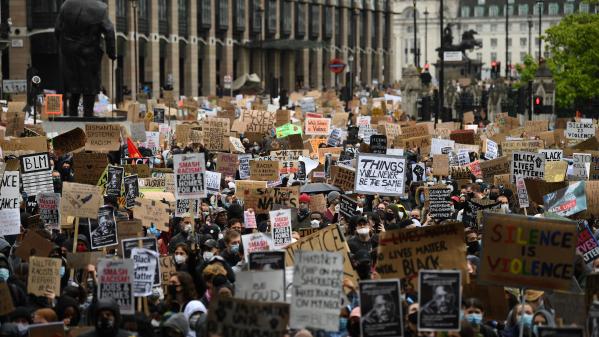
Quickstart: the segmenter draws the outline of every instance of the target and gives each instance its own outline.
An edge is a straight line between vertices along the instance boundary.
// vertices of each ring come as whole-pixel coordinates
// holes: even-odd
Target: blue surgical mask
[[[0,268],[0,280],[6,282],[8,279],[10,275],[10,273],[8,269],[6,268]]]
[[[237,254],[239,251],[239,244],[235,244],[231,246],[231,251],[233,254]]]
[[[64,266],[61,266],[60,269],[60,276],[61,278],[65,275],[66,269]]]
[[[346,317],[340,317],[339,320],[339,332],[343,332],[347,330],[347,326],[348,320]]]
[[[538,327],[539,327],[538,325],[534,325],[532,328],[533,332],[535,336],[538,336]]]
[[[522,320],[524,327],[528,327],[530,328],[532,326],[533,316],[532,314],[526,314],[522,315],[518,315],[519,321]]]
[[[484,315],[480,314],[473,313],[465,316],[467,321],[473,325],[478,326],[479,326],[482,324],[483,316]]]

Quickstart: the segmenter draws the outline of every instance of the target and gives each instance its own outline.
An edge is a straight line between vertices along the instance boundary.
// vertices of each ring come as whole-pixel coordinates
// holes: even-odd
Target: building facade
[[[463,31],[474,30],[479,34],[475,37],[483,41],[483,48],[469,52],[468,56],[472,59],[477,59],[483,62],[482,78],[490,78],[490,69],[492,61],[501,62],[501,75],[505,76],[506,65],[522,63],[529,52],[533,57],[538,58],[539,14],[541,14],[541,27],[542,35],[549,28],[559,23],[564,16],[577,12],[597,13],[599,6],[589,4],[579,0],[507,0],[508,27],[506,35],[506,0],[445,0],[444,25],[451,24],[455,44],[459,44]],[[402,68],[414,64],[414,41],[416,42],[420,65],[436,63],[438,57],[435,49],[439,47],[439,1],[417,1],[415,9],[416,13],[416,40],[414,40],[414,26],[413,20],[414,4],[413,0],[400,0],[395,2],[394,10],[399,14],[395,15],[393,48],[397,53],[397,64],[394,76],[401,78]],[[546,47],[541,38],[541,53],[545,56]]]
[[[103,0],[109,6],[109,14],[117,33],[117,58],[114,73],[107,57],[103,62],[103,85],[109,93],[125,88],[135,92],[135,37],[137,33],[138,88],[149,87],[153,97],[158,97],[162,87],[173,86],[174,94],[188,96],[213,95],[224,86],[224,76],[230,76],[234,79],[245,74],[257,73],[267,89],[276,80],[280,89],[291,91],[300,88],[331,88],[345,84],[345,74],[335,76],[328,68],[329,59],[338,58],[347,63],[353,57],[352,67],[356,83],[370,84],[374,79],[381,83],[394,81],[390,40],[392,19],[391,0],[109,0]],[[39,71],[46,89],[60,89],[60,73],[56,41],[53,34],[54,22],[63,0],[9,0],[8,14],[12,22],[11,38],[12,46],[6,51],[10,66],[5,78],[24,79],[29,63]],[[132,2],[137,5],[137,31],[135,27]]]

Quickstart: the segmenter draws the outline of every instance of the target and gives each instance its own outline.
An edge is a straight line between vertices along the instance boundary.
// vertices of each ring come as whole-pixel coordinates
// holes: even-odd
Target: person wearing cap
[[[533,309],[536,313],[536,311],[545,309],[544,300],[544,292],[539,290],[530,289],[526,289],[524,294],[525,298],[526,304],[530,305]]]
[[[372,227],[370,223],[366,217],[360,216],[355,216],[350,219],[350,227],[353,227],[353,224],[355,224],[355,235],[351,236],[348,240],[348,244],[351,253],[356,254],[358,251],[363,250],[367,251],[369,253],[378,246],[378,236],[373,232]]]
[[[304,193],[299,196],[299,208],[297,212],[297,228],[306,228],[310,227],[310,210],[309,206],[311,198],[308,194]]]
[[[337,221],[338,214],[339,210],[339,203],[340,193],[336,191],[332,191],[328,193],[327,197],[328,207],[324,214],[325,219],[330,223],[336,223]]]
[[[213,212],[214,218],[214,223],[222,230],[220,231],[224,230],[227,225],[228,221],[228,215],[226,209],[225,209],[221,207],[217,207]]]

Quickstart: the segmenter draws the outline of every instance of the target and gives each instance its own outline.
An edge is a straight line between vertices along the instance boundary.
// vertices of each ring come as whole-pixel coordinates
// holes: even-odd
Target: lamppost
[[[414,66],[419,67],[418,57],[417,42],[417,31],[416,10],[416,0],[413,0],[413,37],[414,43],[413,41],[414,61]]]
[[[542,43],[541,39],[542,31],[542,14],[544,7],[544,0],[537,0],[537,3],[539,15],[538,40],[538,63],[540,64],[542,56]]]
[[[428,64],[428,31],[427,33],[428,27],[428,15],[430,14],[427,9],[426,7],[425,10],[423,14],[425,17],[425,40],[424,44],[425,50],[425,64]]]
[[[442,113],[444,104],[444,47],[443,34],[444,2],[443,0],[440,0],[439,20],[440,36],[440,53],[439,51],[440,58],[439,62],[440,66],[439,71],[439,78],[438,83],[439,87],[438,94],[438,108],[435,115],[434,125],[436,129],[439,116]]]
[[[138,56],[138,22],[137,16],[138,0],[129,0],[131,4],[133,10],[134,36],[133,35],[134,43],[134,57],[135,83],[135,87],[134,98],[137,99],[137,95],[139,91],[138,89],[139,83],[139,79]]]
[[[505,62],[506,62],[505,73],[506,81],[509,77],[510,69],[509,48],[509,43],[508,45],[509,39],[509,0],[505,0],[505,30],[506,34],[505,43],[506,47]]]
[[[532,56],[532,36],[533,20],[532,15],[529,14],[527,19],[528,21],[528,54]]]

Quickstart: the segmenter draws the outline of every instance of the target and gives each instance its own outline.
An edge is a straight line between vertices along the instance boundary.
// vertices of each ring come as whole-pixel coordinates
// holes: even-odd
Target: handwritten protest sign
[[[280,163],[278,160],[253,160],[249,161],[250,169],[251,180],[268,181],[275,181],[279,179]]]
[[[170,277],[175,273],[176,273],[176,265],[173,256],[160,256],[160,268],[159,268],[161,276],[160,278],[163,286],[169,284]]]
[[[583,257],[584,263],[589,263],[593,261],[599,257],[599,243],[586,223],[585,225],[579,227],[578,239],[577,244],[577,253]]]
[[[178,217],[183,217],[184,213],[189,213],[196,218],[199,211],[200,203],[200,199],[194,199],[196,200],[188,199],[177,199],[176,201],[176,205],[175,216]]]
[[[291,243],[292,238],[291,234],[292,230],[291,225],[291,209],[286,209],[282,210],[273,211],[269,212],[269,216],[271,225],[271,235],[275,248],[282,248]]]
[[[222,153],[217,153],[216,166],[216,172],[220,172],[226,176],[230,176],[235,177],[237,172],[238,164],[238,155],[236,154]]]
[[[229,336],[237,334],[241,336],[282,336],[286,333],[289,320],[289,304],[283,303],[275,303],[245,300],[234,298],[218,297],[211,301],[208,310],[207,331],[223,336]]]
[[[206,189],[204,185],[204,180],[205,166],[204,153],[191,153],[187,154],[178,154],[173,157],[175,178],[175,197],[181,199],[186,198],[190,199],[195,198],[205,198],[207,195]]]
[[[19,190],[19,171],[6,171],[0,182],[0,235],[15,235],[20,233],[21,222],[19,209],[21,196]]]
[[[204,175],[205,179],[205,184],[207,192],[211,194],[216,194],[220,192],[221,182],[221,176],[222,174],[220,172],[206,171]]]
[[[80,128],[76,128],[52,138],[51,142],[55,153],[62,155],[80,149],[84,147],[86,142],[86,136],[84,131]]]
[[[148,296],[152,294],[152,288],[154,281],[159,256],[157,252],[144,248],[136,248],[131,249],[131,259],[133,260],[134,264],[133,292],[134,296],[139,297]]]
[[[92,152],[100,152],[105,153],[111,151],[117,151],[120,147],[120,126],[116,124],[94,123],[85,125],[86,140],[85,149]]]
[[[4,282],[0,282],[0,316],[8,315],[9,314],[13,312],[15,308],[14,305],[12,298],[11,292],[8,286],[8,283]]]
[[[54,192],[54,188],[52,178],[52,168],[50,162],[49,154],[47,153],[41,153],[26,155],[19,157],[21,169],[21,178],[24,191],[29,195],[35,195],[40,192]]]
[[[444,187],[435,187],[433,188],[429,188],[428,198],[429,200],[429,213],[433,219],[447,219],[451,218],[453,214],[453,210],[452,203],[450,198],[451,194],[451,189]]]
[[[483,218],[483,249],[481,255],[481,264],[479,272],[479,281],[504,286],[513,286],[537,289],[546,289],[569,290],[574,271],[573,263],[575,256],[577,231],[575,226],[572,222],[546,218],[527,217],[494,213],[484,213]]]
[[[291,310],[290,328],[299,329],[308,327],[320,329],[327,331],[339,331],[339,310],[341,304],[343,273],[343,256],[339,253],[329,252],[301,251],[296,252],[296,262],[294,267]]]
[[[82,152],[73,154],[73,169],[75,173],[75,182],[83,184],[96,185],[105,169],[108,164],[108,159],[106,153],[88,153]]]
[[[133,207],[133,217],[142,221],[142,224],[147,227],[151,227],[153,223],[156,228],[162,231],[169,231],[169,209],[167,205],[161,202],[155,202],[157,201],[141,198],[136,198],[135,207]]]
[[[503,156],[510,156],[514,151],[525,152],[537,152],[544,147],[544,142],[541,140],[518,140],[514,141],[506,141],[501,143],[502,151]]]
[[[498,144],[492,140],[488,139],[487,138],[486,143],[485,159],[489,160],[496,159],[498,156]]]
[[[449,224],[408,229],[392,230],[380,234],[378,253],[377,271],[382,278],[415,278],[420,269],[459,269],[467,275],[467,268],[464,258],[466,251],[466,246],[464,242],[464,224],[453,222]]]
[[[60,204],[60,213],[64,216],[70,216],[88,218],[96,218],[98,213],[98,209],[103,205],[103,200],[101,187],[83,184],[64,182],[63,185],[62,196]]]
[[[589,178],[590,170],[592,159],[592,155],[589,153],[573,153],[572,156],[573,161],[571,173],[569,170],[568,173],[570,180],[585,180]]]
[[[405,159],[392,156],[369,154],[359,154],[357,161],[357,166],[355,184],[355,191],[358,193],[387,195],[404,195],[405,169]]]
[[[31,256],[37,256],[44,257],[48,256],[54,247],[53,243],[33,230],[29,230],[25,235],[15,250],[15,255],[27,262]]]
[[[228,142],[230,130],[230,120],[227,118],[208,118],[204,123],[203,129],[204,137],[204,145],[208,150],[217,151],[228,151],[229,149]]]
[[[356,170],[341,166],[333,166],[333,184],[339,188],[344,191],[353,191],[354,187]]]
[[[252,154],[239,154],[238,157],[239,164],[238,168],[239,172],[239,176],[241,180],[249,179],[250,177],[250,168],[249,163],[252,158]]]
[[[253,208],[256,214],[266,214],[272,210],[288,208],[295,208],[299,207],[299,189],[296,185],[292,187],[269,188],[247,189],[243,192],[244,205],[246,209]]]
[[[62,264],[62,260],[57,258],[51,258],[32,256],[29,260],[29,269],[27,281],[27,292],[36,296],[45,296],[47,291],[51,291],[55,294],[60,294],[60,268]]]
[[[242,114],[242,120],[245,127],[244,131],[249,132],[261,133],[262,134],[266,133],[270,128],[274,127],[276,110],[272,112],[265,110],[244,110]]]
[[[128,259],[123,260],[103,259],[99,259],[97,266],[98,273],[97,278],[98,282],[97,293],[98,299],[111,299],[115,300],[119,307],[122,314],[127,314],[132,315],[135,311],[133,299],[133,294],[134,264],[132,260]]]
[[[250,210],[251,211],[244,211],[244,227],[247,228],[257,228],[257,222],[255,214],[256,213]]]
[[[521,152],[517,151],[512,153],[512,161],[511,165],[513,178],[512,181],[515,182],[515,177],[520,176],[524,178],[530,178],[543,180],[544,176],[545,160],[544,155],[537,153],[525,152]]]
[[[305,118],[305,135],[327,136],[329,135],[330,129],[331,120],[328,118]]]
[[[564,132],[565,138],[570,139],[582,141],[595,136],[595,123],[594,125],[591,120],[590,122],[567,122],[567,128]]]
[[[285,302],[285,283],[284,270],[269,270],[267,271],[242,271],[236,274],[236,279],[235,298],[265,302]]]
[[[581,212],[587,209],[587,202],[585,190],[585,181],[572,182],[568,187],[546,194],[543,198],[545,207],[547,211],[565,217]]]
[[[510,172],[511,166],[510,157],[504,156],[494,159],[480,162],[480,166],[483,178],[484,181],[489,182],[493,182],[493,177],[499,174],[505,174]]]

